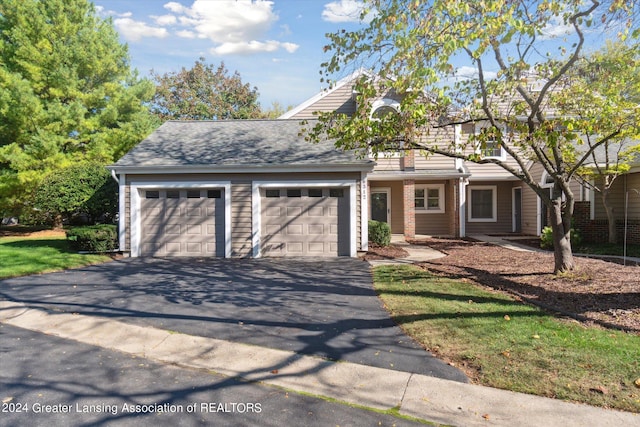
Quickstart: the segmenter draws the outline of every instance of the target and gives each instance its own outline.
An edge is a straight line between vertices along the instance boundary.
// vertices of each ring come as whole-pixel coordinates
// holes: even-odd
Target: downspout
[[[116,174],[114,169],[111,169],[111,175],[112,177],[119,186],[120,182]]]

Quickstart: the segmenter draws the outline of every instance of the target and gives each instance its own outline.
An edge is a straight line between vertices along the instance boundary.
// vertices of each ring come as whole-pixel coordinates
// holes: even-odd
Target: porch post
[[[415,238],[415,179],[405,179],[403,182],[403,197],[404,219],[404,235],[405,239],[411,239]]]

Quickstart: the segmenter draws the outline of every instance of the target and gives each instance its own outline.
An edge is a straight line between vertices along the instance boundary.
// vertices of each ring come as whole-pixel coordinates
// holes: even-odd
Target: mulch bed
[[[407,257],[409,254],[405,250],[398,246],[390,245],[385,247],[381,246],[371,243],[369,245],[368,252],[361,257],[366,261],[375,260],[381,260]]]
[[[597,259],[575,258],[576,270],[567,274],[553,275],[553,253],[520,252],[481,242],[434,238],[410,242],[415,244],[426,245],[445,253],[446,257],[422,263],[421,266],[436,274],[469,280],[485,286],[509,292],[527,301],[586,323],[621,329],[640,334],[640,267],[632,266],[623,267],[617,264]]]

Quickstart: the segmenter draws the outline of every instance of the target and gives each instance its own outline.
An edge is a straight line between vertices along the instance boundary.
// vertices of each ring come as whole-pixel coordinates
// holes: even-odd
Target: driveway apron
[[[373,290],[370,266],[361,260],[345,258],[319,260],[295,259],[259,259],[129,258],[108,263],[61,272],[10,279],[0,281],[0,298],[50,310],[113,318],[127,322],[189,334],[297,352],[302,354],[416,373],[465,382],[467,377],[460,371],[437,359],[406,335],[391,319]]]

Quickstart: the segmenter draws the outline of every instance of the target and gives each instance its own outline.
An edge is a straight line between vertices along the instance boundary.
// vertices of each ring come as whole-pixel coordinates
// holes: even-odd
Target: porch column
[[[415,180],[411,179],[405,179],[403,182],[403,197],[404,219],[404,235],[405,239],[413,239],[415,236]]]

